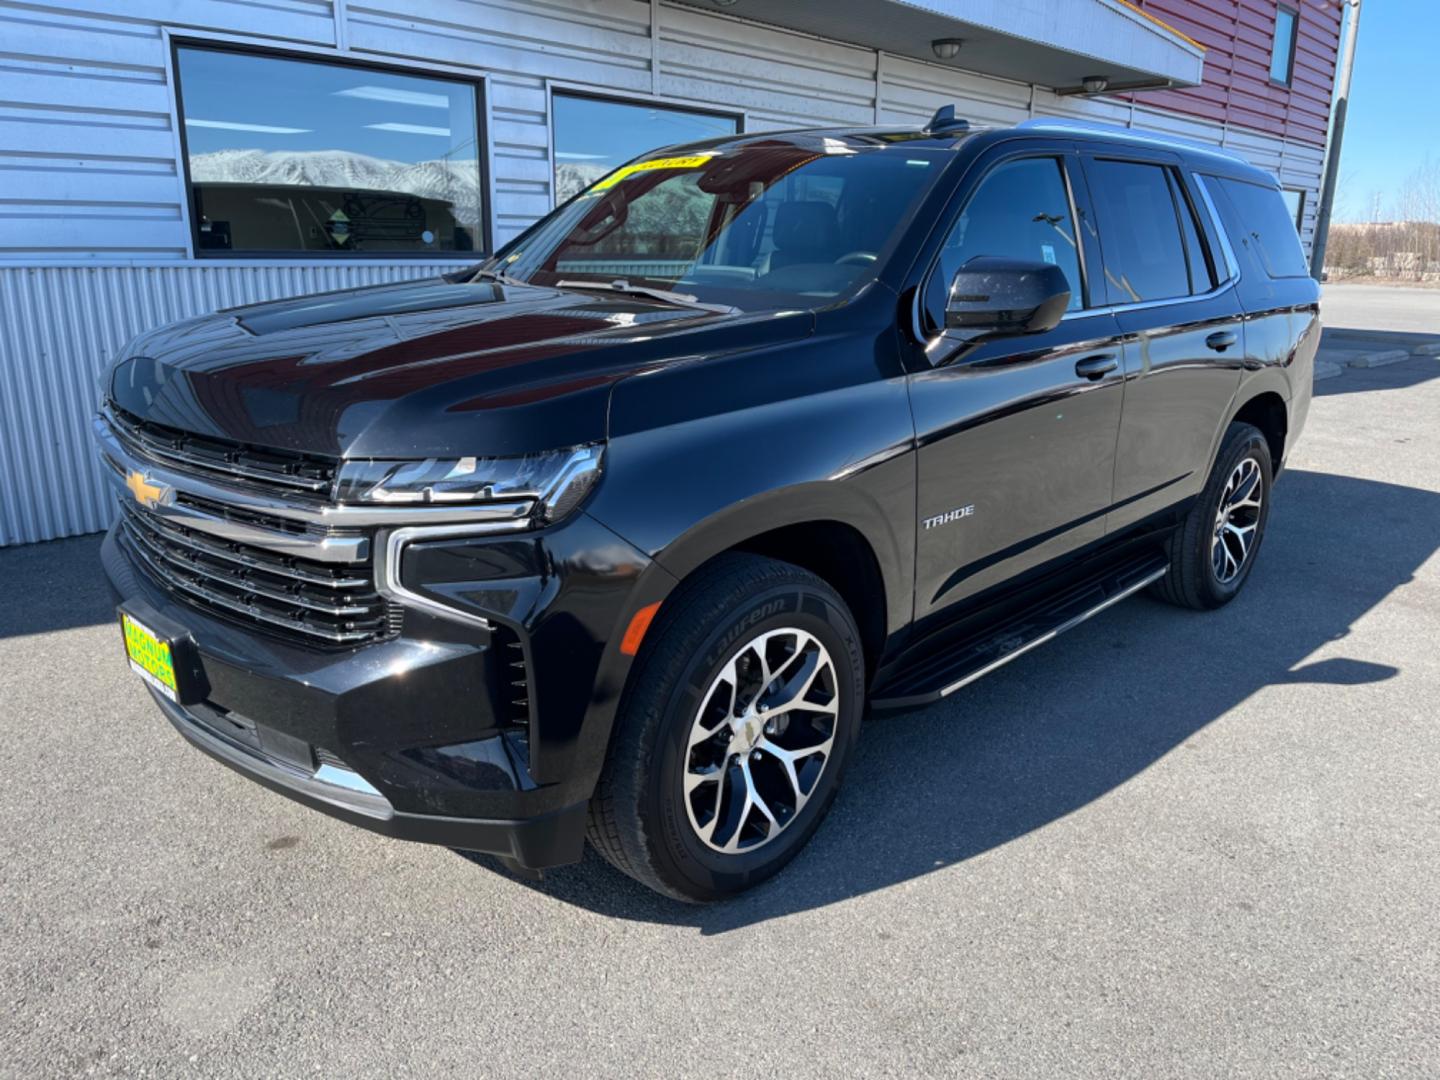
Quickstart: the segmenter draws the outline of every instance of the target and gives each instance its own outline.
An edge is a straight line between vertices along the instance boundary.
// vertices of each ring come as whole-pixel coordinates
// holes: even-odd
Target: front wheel
[[[650,887],[680,900],[707,901],[731,896],[773,875],[791,860],[814,832],[834,797],[858,731],[864,696],[864,662],[858,632],[847,606],[825,582],[799,567],[745,553],[721,556],[679,587],[650,631],[617,719],[611,750],[590,809],[590,842],[615,866]]]
[[[1213,609],[1227,603],[1239,593],[1253,568],[1268,522],[1272,477],[1272,464],[1268,441],[1258,429],[1246,423],[1234,423],[1227,431],[1208,482],[1169,542],[1170,569],[1154,589],[1157,596],[1174,604],[1199,609]]]

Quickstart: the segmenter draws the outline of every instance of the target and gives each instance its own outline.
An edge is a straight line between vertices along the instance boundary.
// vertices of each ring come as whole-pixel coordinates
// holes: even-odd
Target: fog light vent
[[[503,626],[495,626],[492,639],[496,661],[496,679],[495,698],[498,718],[502,724],[528,730],[530,715],[530,689],[527,662],[523,644],[512,630]]]

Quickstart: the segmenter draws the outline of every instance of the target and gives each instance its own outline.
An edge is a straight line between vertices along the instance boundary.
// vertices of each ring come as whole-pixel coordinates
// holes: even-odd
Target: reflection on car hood
[[[720,314],[657,303],[643,297],[434,279],[241,307],[170,325],[137,338],[111,372],[110,392],[120,407],[156,423],[266,447],[352,457],[403,457],[523,453],[603,439],[609,390],[617,380],[651,367],[805,336],[814,324],[809,312]]]

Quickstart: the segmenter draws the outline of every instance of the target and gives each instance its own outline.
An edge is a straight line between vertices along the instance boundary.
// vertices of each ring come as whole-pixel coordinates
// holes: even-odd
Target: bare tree
[[[1380,222],[1383,218],[1382,210],[1383,204],[1383,193],[1378,189],[1372,189],[1367,197],[1368,215],[1367,220],[1372,224]]]
[[[1374,189],[1367,196],[1367,219],[1362,223],[1337,223],[1332,226],[1326,257],[1327,271],[1334,277],[1369,275],[1397,279],[1440,283],[1440,161],[1428,157],[1408,175],[1396,191],[1392,204],[1395,221],[1382,221],[1383,195]]]

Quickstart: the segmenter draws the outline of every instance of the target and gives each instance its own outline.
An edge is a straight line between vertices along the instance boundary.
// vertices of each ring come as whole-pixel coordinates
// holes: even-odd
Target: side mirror
[[[1062,270],[1051,263],[979,255],[968,261],[955,273],[944,308],[946,329],[963,331],[969,338],[1040,333],[1055,329],[1067,309],[1071,295],[1069,284]]]

